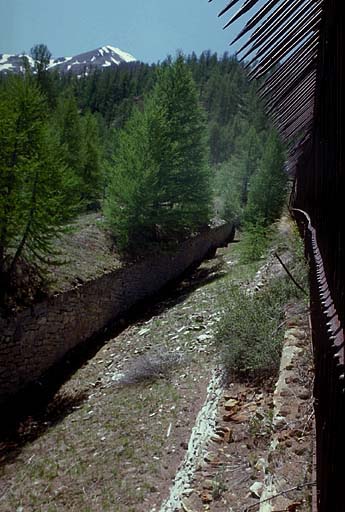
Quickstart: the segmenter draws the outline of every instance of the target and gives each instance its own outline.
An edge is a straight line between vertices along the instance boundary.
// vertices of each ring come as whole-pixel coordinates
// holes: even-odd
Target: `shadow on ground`
[[[197,289],[219,279],[224,276],[224,263],[221,257],[215,257],[200,268],[199,266],[188,269],[179,279],[166,285],[159,293],[130,309],[126,314],[104,329],[104,331],[71,351],[59,362],[37,381],[27,387],[2,407],[2,421],[0,425],[0,466],[13,461],[20,453],[24,446],[39,437],[51,427],[60,422],[88,398],[88,389],[70,395],[65,395],[58,391],[64,383],[82,366],[95,355],[105,343],[120,334],[123,330],[139,321],[145,321],[186,300],[191,293]]]

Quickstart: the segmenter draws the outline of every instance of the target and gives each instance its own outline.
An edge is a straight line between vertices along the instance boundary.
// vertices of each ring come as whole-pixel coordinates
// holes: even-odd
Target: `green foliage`
[[[76,100],[71,90],[67,90],[64,95],[60,97],[55,114],[55,118],[57,123],[57,127],[64,150],[64,158],[68,167],[72,169],[77,176],[81,177],[84,160],[84,145],[82,124],[81,117],[79,114]]]
[[[48,102],[49,106],[53,108],[56,104],[57,96],[56,83],[52,74],[48,71],[48,67],[52,56],[47,46],[43,44],[38,44],[31,48],[30,53],[34,61],[34,65],[35,79],[42,93],[46,95]]]
[[[145,104],[144,110],[136,109],[120,136],[118,150],[115,157],[115,169],[109,185],[104,211],[109,225],[120,248],[133,250],[136,246],[178,237],[207,223],[209,217],[210,191],[208,169],[206,165],[205,142],[205,126],[202,112],[198,103],[196,87],[182,57],[178,57],[174,63],[167,65],[160,71],[157,84],[151,98]]]
[[[281,305],[271,290],[260,291],[254,295],[248,295],[238,286],[233,286],[229,291],[227,302],[223,306],[226,312],[220,324],[217,336],[218,340],[223,344],[222,356],[225,366],[231,375],[240,378],[248,378],[268,376],[274,373],[278,368],[281,349],[282,338],[277,329],[282,319]]]
[[[249,293],[240,285],[231,285],[227,294],[224,294],[220,308],[224,313],[219,325],[217,336],[218,341],[221,345],[222,359],[229,373],[239,379],[260,378],[275,375],[279,366],[283,335],[282,329],[284,316],[284,307],[288,302],[305,299],[304,295],[282,269],[280,274],[272,277],[270,281],[257,291]],[[290,257],[288,267],[301,286],[307,289],[307,268],[303,253],[301,240],[296,232],[288,228],[284,234],[281,229],[272,241],[277,251],[289,251]]]
[[[59,142],[49,126],[46,101],[31,77],[12,77],[1,91],[0,100],[1,127],[0,134],[0,274],[4,290],[19,260],[24,257],[38,266],[47,261],[52,253],[52,239],[58,235],[64,222],[71,217],[73,210],[69,197],[69,191],[73,181],[71,174],[61,158]]]
[[[157,84],[153,93],[153,101],[163,110],[166,133],[166,140],[156,147],[156,157],[160,160],[161,172],[161,187],[166,187],[166,196],[164,200],[170,204],[171,216],[170,229],[179,231],[185,228],[192,230],[208,222],[210,215],[211,192],[209,177],[209,170],[206,159],[207,155],[206,127],[204,114],[199,103],[196,85],[181,55],[171,65],[163,67],[159,72]]]
[[[55,114],[55,121],[63,148],[63,156],[65,161],[68,166],[74,173],[76,186],[74,191],[75,201],[79,203],[81,209],[94,209],[100,206],[100,201],[103,195],[104,183],[104,168],[106,164],[103,161],[103,147],[100,139],[99,128],[99,124],[96,117],[88,111],[82,116],[78,111],[77,102],[70,89],[65,96],[60,98],[58,104]]]
[[[241,185],[236,168],[232,159],[220,165],[215,168],[214,188],[215,202],[215,207],[216,215],[229,222],[233,222],[238,226],[242,211],[240,193]]]
[[[268,139],[269,127],[256,93],[256,85],[247,82],[245,69],[236,59],[225,54],[221,58],[207,50],[198,57],[194,53],[186,58],[180,56],[174,61],[170,58],[158,65],[131,63],[77,77],[72,74],[61,75],[48,69],[51,54],[43,43],[32,47],[31,54],[35,62],[35,74],[27,73],[26,83],[35,88],[36,102],[19,92],[8,94],[11,78],[0,76],[1,114],[1,156],[3,169],[1,179],[1,214],[5,220],[1,220],[2,239],[11,240],[12,253],[21,234],[19,225],[26,220],[22,213],[30,202],[30,184],[35,174],[34,169],[46,165],[53,169],[56,164],[56,176],[61,176],[64,185],[50,177],[51,187],[55,186],[57,204],[63,196],[66,205],[74,204],[74,210],[98,209],[103,201],[108,222],[121,248],[163,243],[179,239],[205,225],[211,216],[212,188],[216,215],[243,226],[243,213],[249,226],[244,245],[248,242],[248,259],[261,255],[261,231],[279,214],[284,187],[280,185],[281,174],[276,170],[282,168],[277,141]],[[26,150],[27,158],[19,150],[26,137],[40,142]],[[9,257],[8,246],[4,240],[1,257],[2,268]],[[20,174],[8,172],[10,168],[17,169],[19,163],[9,163],[12,158],[21,164]],[[29,169],[23,172],[25,160]],[[48,203],[53,202],[47,190]],[[33,126],[41,126],[36,133]]]
[[[82,129],[84,149],[83,154],[83,165],[80,174],[81,190],[80,188],[81,202],[85,205],[87,209],[95,209],[99,208],[104,186],[104,171],[102,161],[102,155],[103,149],[100,138],[99,131],[99,126],[96,117],[88,111],[82,118]]]
[[[155,125],[160,123],[160,113],[151,104],[144,112],[134,110],[132,116],[122,131],[118,140],[118,149],[115,159],[115,164],[107,192],[104,208],[104,213],[109,227],[116,238],[118,249],[133,249],[135,244],[145,244],[155,239],[155,229],[158,213],[155,207],[158,198],[156,194],[158,181],[158,169],[152,153],[152,141],[154,134],[159,132],[155,129]]]
[[[260,223],[256,224],[252,224],[248,223],[244,228],[244,232],[240,243],[241,245],[241,263],[247,263],[259,260],[264,254],[268,247],[269,243],[269,234],[267,229]]]
[[[269,225],[280,217],[286,196],[287,184],[287,175],[283,168],[284,158],[283,148],[276,133],[272,130],[264,147],[264,151],[257,171],[253,176],[250,182],[247,207],[245,213],[245,218],[247,222],[254,225],[261,224],[265,227]]]

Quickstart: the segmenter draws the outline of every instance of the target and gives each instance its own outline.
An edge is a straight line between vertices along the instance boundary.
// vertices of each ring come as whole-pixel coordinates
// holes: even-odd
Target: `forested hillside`
[[[236,59],[226,54],[221,57],[206,51],[200,55],[179,56],[154,65],[134,62],[79,77],[47,71],[50,52],[43,44],[31,49],[36,63],[34,74],[28,67],[25,75],[0,77],[0,268],[2,304],[13,291],[13,277],[22,268],[36,276],[42,276],[43,269],[59,259],[56,241],[67,225],[80,213],[92,210],[102,210],[105,218],[104,227],[114,236],[114,246],[123,253],[143,251],[146,246],[168,244],[202,228],[215,216],[240,225],[247,224],[254,232],[262,231],[279,216],[285,192],[286,177],[283,171],[283,148],[263,112],[257,97],[256,85],[248,82],[244,68]]]

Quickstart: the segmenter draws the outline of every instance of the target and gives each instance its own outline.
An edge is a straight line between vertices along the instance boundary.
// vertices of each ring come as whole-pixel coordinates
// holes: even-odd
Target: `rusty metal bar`
[[[315,83],[316,79],[315,74],[315,70],[311,69],[308,75],[301,78],[298,84],[294,82],[287,88],[278,93],[277,91],[269,102],[267,102],[265,106],[267,113],[272,114],[275,112],[279,113],[286,110],[288,107],[288,105],[296,99],[305,95],[309,91],[310,87],[315,87]]]
[[[272,116],[275,112],[277,116],[283,112],[292,107],[295,102],[301,100],[303,96],[307,94],[311,91],[315,91],[315,86],[316,78],[314,73],[311,78],[303,81],[300,85],[296,86],[295,90],[285,99],[277,105],[274,102],[274,96],[271,101],[267,101],[265,105],[266,109],[268,109]]]
[[[279,116],[273,118],[272,121],[277,127],[281,127],[286,125],[286,124],[299,118],[309,107],[313,106],[313,90],[308,97],[304,98],[299,103],[295,105],[295,108],[290,109],[281,114],[280,118]]]
[[[311,7],[310,1],[309,3],[308,0],[294,0],[290,2],[284,2],[278,6],[276,10],[270,14],[266,20],[251,34],[251,39],[256,39],[265,33],[267,37],[275,30],[291,18],[299,9],[303,9],[307,7]]]
[[[298,120],[294,125],[289,128],[291,129],[284,131],[286,132],[282,132],[282,137],[288,139],[293,137],[297,134],[299,134],[303,132],[309,131],[312,125],[313,117],[313,108],[310,112],[306,113],[306,114],[303,118],[303,119]]]
[[[345,362],[345,342],[344,331],[339,318],[335,307],[327,280],[323,259],[317,241],[316,230],[311,224],[310,216],[304,211],[300,209],[293,209],[293,211],[299,212],[304,216],[308,223],[307,228],[310,235],[310,240],[311,250],[314,256],[315,268],[315,272],[321,307],[324,315],[325,324],[328,328],[329,337],[328,339],[330,347],[333,351],[333,356],[340,375],[339,376],[344,388]],[[331,313],[331,320],[328,319]]]
[[[311,89],[307,94],[302,96],[298,98],[298,101],[294,102],[289,108],[276,115],[272,117],[273,122],[278,125],[288,122],[292,118],[297,118],[299,114],[309,106],[309,103],[314,101],[314,89]]]
[[[311,111],[313,114],[313,110],[314,104],[313,100],[308,100],[308,101],[293,113],[286,119],[280,121],[278,125],[281,132],[285,133],[298,121],[303,119],[305,115],[310,113]]]
[[[250,30],[256,26],[276,5],[276,4],[280,2],[280,0],[269,0],[247,23],[240,33],[235,38],[231,43],[232,45]]]
[[[280,48],[268,55],[264,57],[260,63],[252,69],[249,75],[251,79],[259,78],[265,74],[268,70],[279,62],[281,58],[285,57],[304,40],[308,40],[314,33],[317,29],[320,23],[320,19],[316,19],[309,27],[306,36],[303,32],[303,30],[298,32],[284,47]]]
[[[282,65],[278,70],[268,77],[263,86],[259,89],[259,93],[262,98],[265,98],[276,85],[282,82],[295,72],[296,67],[300,67],[302,63],[306,63],[311,59],[315,59],[317,56],[317,42],[316,40],[312,46],[306,48],[302,47],[295,53],[289,58],[291,59],[286,66]]]
[[[308,65],[299,76],[287,83],[283,83],[280,89],[275,91],[274,98],[267,104],[267,109],[271,110],[271,109],[276,107],[276,105],[282,101],[287,98],[291,99],[291,95],[296,94],[296,89],[299,85],[302,88],[306,87],[313,78],[315,74],[315,69],[312,64]]]
[[[277,81],[268,88],[265,95],[261,95],[265,103],[269,107],[273,103],[275,98],[284,88],[289,86],[292,83],[297,83],[298,78],[304,73],[307,68],[311,69],[315,69],[316,65],[315,57],[313,60],[309,60],[303,61],[296,67],[295,73],[292,74],[291,72],[282,80]]]
[[[226,28],[240,17],[251,9],[260,0],[246,0],[246,1],[242,6],[223,27],[224,29]]]
[[[239,0],[231,0],[226,6],[224,9],[222,9],[218,15],[219,17],[221,16],[235,5]],[[209,0],[209,4],[211,1],[213,0]]]
[[[286,48],[288,49],[295,37],[297,40],[303,40],[306,31],[310,30],[315,23],[320,21],[321,12],[322,12],[319,6],[318,6],[310,12],[311,19],[309,16],[304,16],[301,21],[296,21],[295,17],[293,21],[293,25],[289,27],[289,29],[285,35],[283,29],[270,41],[265,44],[246,65],[247,68],[256,60],[260,57],[265,54],[269,56],[273,53],[270,49],[274,43],[277,43],[275,47],[274,46],[274,51],[278,51],[282,48]],[[279,40],[280,36],[282,38]]]
[[[301,26],[311,17],[316,13],[322,13],[318,4],[311,8],[309,4],[306,4],[301,10],[297,10],[292,18],[280,28],[278,23],[271,28],[271,35],[269,38],[265,31],[241,58],[240,61],[242,61],[256,49],[260,48],[255,57],[256,59],[268,51],[271,46],[278,42],[280,43],[289,38],[293,32],[297,30]]]
[[[284,73],[289,70],[297,63],[298,63],[299,59],[304,57],[304,55],[317,50],[319,42],[319,38],[317,33],[315,33],[309,40],[305,42],[283,62],[272,74],[268,76],[263,84],[259,88],[260,92],[264,90],[269,86],[271,82],[280,77],[282,73]]]
[[[289,104],[284,110],[283,106],[279,111],[278,113],[274,113],[274,115],[273,119],[275,122],[280,124],[285,122],[287,120],[291,113],[292,113],[301,105],[305,102],[309,100],[310,98],[314,93],[314,89],[310,89],[310,90],[306,96],[304,93],[302,95],[294,105],[294,108],[290,108]]]

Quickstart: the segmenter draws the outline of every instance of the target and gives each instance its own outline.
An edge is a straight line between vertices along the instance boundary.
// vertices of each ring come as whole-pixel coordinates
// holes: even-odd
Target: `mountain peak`
[[[70,72],[77,75],[86,74],[95,69],[118,66],[120,64],[134,62],[137,60],[132,55],[120,49],[110,45],[106,45],[90,51],[84,52],[75,56],[69,57],[62,57],[51,60],[48,68],[57,70],[62,73],[66,73]],[[25,55],[21,54],[14,55],[12,54],[0,54],[0,73],[22,73],[24,69],[22,60]],[[31,57],[27,56],[29,61],[30,66],[33,66],[33,61]]]

